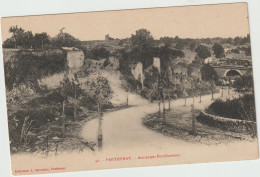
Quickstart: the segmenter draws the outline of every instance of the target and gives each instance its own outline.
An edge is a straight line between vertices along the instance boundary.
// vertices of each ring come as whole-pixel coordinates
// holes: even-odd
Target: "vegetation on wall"
[[[38,80],[43,77],[53,75],[53,74],[61,72],[65,70],[66,62],[66,54],[63,52],[52,52],[46,51],[41,54],[43,55],[38,55],[32,52],[32,51],[25,50],[21,50],[16,53],[16,55],[12,57],[12,60],[10,60],[5,63],[5,77],[6,87],[9,91],[10,90],[19,85],[22,84],[28,85],[33,88],[36,89],[38,88]]]

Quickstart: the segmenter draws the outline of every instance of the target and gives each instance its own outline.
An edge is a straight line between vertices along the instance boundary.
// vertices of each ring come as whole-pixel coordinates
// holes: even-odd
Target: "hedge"
[[[200,122],[210,126],[216,127],[225,130],[236,132],[245,133],[253,135],[256,135],[256,122],[243,120],[234,119],[217,116],[206,113],[202,111],[198,117],[196,119]]]

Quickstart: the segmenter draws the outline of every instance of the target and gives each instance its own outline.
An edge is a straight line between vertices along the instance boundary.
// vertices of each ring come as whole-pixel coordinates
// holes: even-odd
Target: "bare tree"
[[[90,95],[92,96],[93,100],[96,100],[97,107],[99,118],[99,124],[98,137],[98,141],[102,141],[102,130],[101,126],[102,122],[102,106],[108,103],[112,96],[112,91],[107,78],[102,76],[99,74],[97,78],[91,82],[90,87]]]
[[[77,74],[74,74],[73,82],[74,90],[74,120],[78,120],[77,115],[77,110],[78,106],[77,99],[79,95],[81,92],[81,90],[79,86],[80,85],[79,80]]]
[[[22,127],[20,139],[19,146],[20,146],[24,149],[22,150],[25,150],[25,147],[27,143],[27,135],[29,131],[29,130],[31,127],[33,121],[29,119],[29,116],[28,116],[24,118],[24,121]]]
[[[63,98],[62,107],[61,119],[62,125],[62,135],[64,139],[65,133],[65,109],[67,100],[69,95],[71,95],[71,92],[72,94],[74,89],[73,84],[69,79],[68,76],[68,70],[65,70],[64,75],[63,81],[59,84],[61,85],[60,91]]]

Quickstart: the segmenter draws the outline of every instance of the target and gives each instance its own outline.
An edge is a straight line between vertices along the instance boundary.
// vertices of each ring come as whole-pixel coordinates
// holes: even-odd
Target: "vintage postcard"
[[[223,4],[158,8],[48,15],[1,18],[1,28],[9,133],[9,137],[12,171],[13,175],[22,175],[118,168],[230,161],[258,159],[258,148],[255,103],[248,12],[247,3]]]

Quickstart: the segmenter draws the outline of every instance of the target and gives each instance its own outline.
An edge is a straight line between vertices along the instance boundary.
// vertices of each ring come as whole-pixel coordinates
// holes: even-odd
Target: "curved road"
[[[158,103],[150,103],[139,96],[128,92],[129,104],[134,106],[129,108],[112,112],[106,113],[103,115],[102,126],[103,142],[101,151],[94,152],[99,155],[105,154],[116,155],[124,155],[128,154],[137,155],[148,155],[161,153],[162,154],[179,154],[183,158],[178,158],[174,161],[169,159],[164,159],[164,164],[201,162],[249,159],[254,158],[257,153],[257,141],[253,142],[237,142],[212,146],[196,143],[192,143],[165,136],[164,135],[153,131],[147,128],[142,125],[142,119],[145,115],[158,112]],[[97,143],[98,119],[94,119],[86,123],[82,131],[82,137],[88,141],[92,141]],[[195,98],[195,108],[201,110],[207,107],[212,102],[210,94],[202,97],[203,102],[199,104],[199,97]],[[173,109],[177,106],[183,106],[184,102],[184,99],[179,99],[171,102],[171,106]],[[192,105],[192,97],[187,100],[187,106]],[[125,91],[120,90],[120,95],[126,95]],[[220,93],[214,95],[215,98],[220,97]],[[227,93],[227,89],[224,94],[224,98]],[[166,102],[166,109],[168,105]],[[249,149],[251,150],[244,150]]]

